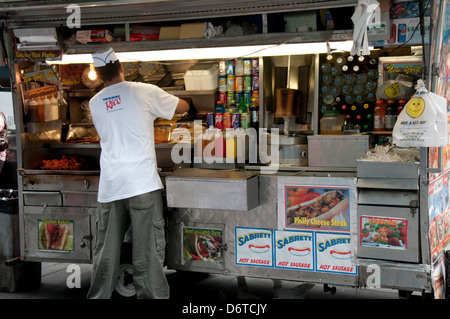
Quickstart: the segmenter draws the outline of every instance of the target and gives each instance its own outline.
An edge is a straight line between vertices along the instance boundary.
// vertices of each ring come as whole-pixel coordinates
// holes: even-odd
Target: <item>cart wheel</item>
[[[135,296],[136,294],[135,288],[133,282],[133,268],[131,264],[121,264],[119,270],[119,277],[117,281],[115,286],[115,290],[119,295],[123,297],[128,298]]]

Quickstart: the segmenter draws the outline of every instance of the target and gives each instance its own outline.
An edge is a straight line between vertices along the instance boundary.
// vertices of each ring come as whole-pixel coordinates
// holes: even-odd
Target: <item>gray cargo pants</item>
[[[126,199],[107,203],[100,203],[97,215],[97,236],[93,256],[93,267],[90,287],[87,297],[108,299],[112,296],[119,273],[121,247],[126,233],[131,222],[132,248],[133,280],[136,292],[137,298],[144,298],[165,299],[169,298],[169,287],[163,269],[163,265],[165,254],[165,241],[163,207],[161,190],[152,192]]]

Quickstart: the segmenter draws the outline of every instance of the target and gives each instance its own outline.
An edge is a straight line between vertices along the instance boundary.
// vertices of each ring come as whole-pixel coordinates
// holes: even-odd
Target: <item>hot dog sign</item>
[[[313,236],[313,232],[307,231],[284,231],[274,230],[275,254],[275,267],[280,268],[304,270],[314,270],[314,255]]]
[[[315,234],[316,256],[316,271],[323,272],[350,274],[357,274],[357,266],[353,263],[352,258],[350,235],[346,233],[324,232],[316,232]]]
[[[236,241],[236,264],[241,265],[247,265],[267,267],[272,267],[273,255],[272,247],[273,237],[272,230],[268,229],[236,227],[235,231]]]

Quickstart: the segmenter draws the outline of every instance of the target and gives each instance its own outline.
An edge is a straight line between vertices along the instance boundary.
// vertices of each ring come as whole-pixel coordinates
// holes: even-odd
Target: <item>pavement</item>
[[[324,291],[324,285],[289,281],[274,281],[270,279],[254,278],[246,277],[243,281],[234,276],[215,274],[189,273],[167,270],[165,271],[171,290],[170,300],[182,300],[188,296],[193,299],[199,298],[213,300],[272,299],[398,299],[398,291],[388,289],[360,289],[349,287],[329,287],[331,291]],[[92,268],[92,264],[77,264],[77,274],[79,274],[79,280],[74,279],[75,270],[67,263],[55,263],[43,262],[41,266],[41,284],[37,287],[17,292],[0,292],[0,299],[86,299],[86,295],[90,285],[90,277]],[[113,299],[124,299],[119,295],[114,294]]]
[[[232,276],[183,272],[165,270],[171,291],[170,299],[166,301],[139,301],[132,297],[128,298],[115,294],[110,301],[99,301],[102,307],[93,307],[97,301],[86,300],[86,296],[90,285],[91,264],[76,264],[76,272],[71,264],[46,262],[41,264],[41,283],[36,287],[16,292],[0,292],[0,309],[18,309],[23,316],[28,311],[35,316],[36,307],[26,305],[30,302],[53,312],[76,316],[94,313],[104,316],[108,314],[117,315],[123,311],[163,311],[165,315],[173,319],[192,317],[197,319],[203,316],[231,318],[247,317],[266,318],[278,318],[284,313],[291,315],[293,310],[302,311],[308,307],[330,314],[335,309],[355,309],[355,305],[362,306],[366,309],[365,318],[379,312],[369,310],[375,306],[382,307],[382,302],[391,302],[399,299],[398,291],[389,289],[360,289],[349,287],[328,287],[324,290],[324,285],[289,281],[276,281],[260,278],[239,278]],[[422,303],[407,303],[409,311],[414,307],[423,307]],[[398,309],[405,308],[391,306],[389,312],[392,316]],[[73,280],[75,272],[78,274],[77,280]],[[90,306],[88,312],[85,306]]]

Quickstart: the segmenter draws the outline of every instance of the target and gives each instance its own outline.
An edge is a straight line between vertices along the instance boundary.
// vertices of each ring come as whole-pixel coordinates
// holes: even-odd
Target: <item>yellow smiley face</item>
[[[425,108],[425,102],[422,98],[418,97],[413,97],[409,102],[406,107],[406,109],[407,113],[410,117],[415,118],[419,117],[423,112]]]
[[[393,98],[397,97],[400,93],[400,90],[397,83],[395,83],[386,87],[384,91],[386,96],[389,98]]]

